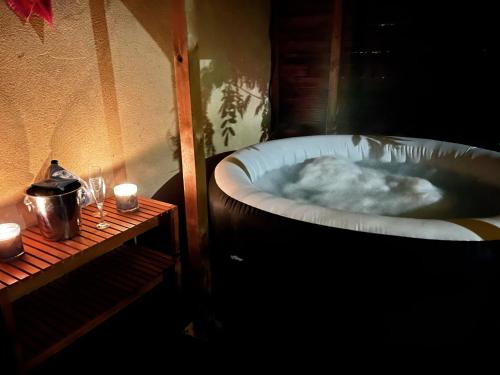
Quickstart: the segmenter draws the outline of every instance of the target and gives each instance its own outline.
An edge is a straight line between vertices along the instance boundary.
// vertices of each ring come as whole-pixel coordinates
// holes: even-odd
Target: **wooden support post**
[[[341,45],[342,31],[342,0],[333,0],[334,2],[333,25],[330,54],[329,90],[328,99],[328,104],[325,128],[325,133],[330,134],[336,132],[336,119],[338,102],[340,71]]]
[[[174,46],[174,57],[173,61],[176,91],[180,141],[185,204],[185,209],[187,232],[187,241],[189,261],[185,270],[189,277],[189,283],[186,283],[186,287],[194,288],[193,293],[206,292],[210,291],[210,282],[208,260],[206,253],[208,244],[208,213],[203,133],[202,124],[193,120],[192,82],[199,82],[199,76],[193,77],[190,81],[190,53],[196,49],[196,45],[188,47],[186,15],[186,5],[184,0],[172,0],[172,19]],[[199,75],[199,71],[191,73]],[[187,4],[193,6],[192,2]]]

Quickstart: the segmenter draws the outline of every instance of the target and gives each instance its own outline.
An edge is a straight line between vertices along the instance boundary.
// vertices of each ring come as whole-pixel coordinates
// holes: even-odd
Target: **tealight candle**
[[[125,184],[118,185],[114,187],[114,193],[116,200],[116,205],[118,210],[122,212],[129,212],[134,211],[138,209],[137,188],[138,187],[134,184],[127,183]]]
[[[4,224],[0,224],[0,260],[8,260],[13,258],[23,253],[23,247],[20,234],[21,230],[19,225],[15,223],[6,223]]]

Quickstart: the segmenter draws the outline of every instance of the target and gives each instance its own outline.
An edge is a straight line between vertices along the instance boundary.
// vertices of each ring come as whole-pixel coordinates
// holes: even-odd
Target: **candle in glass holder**
[[[23,253],[23,247],[21,239],[21,234],[20,226],[15,223],[6,223],[4,224],[0,224],[0,260],[8,260],[17,257]]]
[[[116,200],[116,204],[118,211],[125,212],[129,212],[137,210],[139,206],[137,196],[137,186],[134,184],[127,183],[125,184],[118,185],[114,187],[114,193]]]

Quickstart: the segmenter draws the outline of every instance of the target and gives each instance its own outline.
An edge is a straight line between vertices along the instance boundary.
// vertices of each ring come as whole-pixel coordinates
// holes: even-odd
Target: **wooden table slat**
[[[139,215],[147,215],[154,216],[161,215],[166,211],[156,211],[149,209],[149,207],[142,205],[136,213]]]
[[[151,249],[147,249],[149,250],[148,257],[156,258],[159,261],[167,261],[171,258],[165,258],[165,254],[162,252],[155,250]],[[140,256],[140,255],[141,254],[137,255]]]
[[[175,208],[175,205],[174,205],[164,202],[144,197],[139,197],[139,201],[141,202],[141,201],[153,206],[160,207],[158,208],[162,208],[166,211]]]
[[[72,309],[74,315],[81,321],[86,321],[85,317],[93,313],[100,304],[100,297],[98,296],[89,301],[88,295],[84,293],[88,292],[85,287],[75,285],[74,288],[69,289],[65,287],[66,279],[55,281],[51,286],[47,293],[51,299],[55,299],[62,301],[78,300],[79,301],[86,300],[86,303],[80,303],[77,309]],[[66,310],[63,303],[62,312]]]
[[[23,244],[23,245],[25,253],[24,258],[28,254],[43,261],[51,264],[52,265],[59,263],[60,259],[30,246],[26,243]]]
[[[133,225],[137,225],[146,220],[148,219],[140,218],[135,218],[130,215],[126,214],[123,214],[116,211],[114,212],[110,209],[106,210],[107,216],[115,218]]]
[[[144,212],[155,215],[160,215],[164,213],[165,211],[164,209],[150,206],[144,203],[145,202],[140,202],[139,205],[139,211],[140,209],[143,213]]]
[[[105,240],[106,238],[95,234],[91,232],[86,231],[84,227],[82,226],[81,225],[79,236],[86,239],[91,240],[94,244],[99,243]]]
[[[75,249],[60,242],[51,241],[45,238],[41,235],[39,230],[35,227],[30,227],[23,231],[22,234],[23,242],[29,242],[33,247],[40,248],[40,246],[44,245],[44,248],[49,247],[55,250],[71,255],[77,254],[79,251]],[[41,244],[39,246],[36,244]]]
[[[127,230],[129,228],[119,225],[110,222],[111,226],[102,231],[113,235],[116,235]],[[90,216],[83,211],[82,210],[82,215],[83,223],[88,226],[93,227],[97,226],[95,225],[100,222],[99,218]]]
[[[86,222],[81,224],[81,230],[87,233],[91,233],[104,239],[110,238],[114,235],[112,234],[111,234],[106,231],[97,229],[96,227],[87,225],[88,223]]]
[[[160,266],[165,267],[169,264],[163,262],[170,262],[173,260],[170,258],[164,256],[166,255],[158,251],[153,250],[149,250],[149,251],[147,255],[148,262],[150,258],[151,259],[155,259],[155,263],[156,261]],[[137,256],[140,259],[144,258],[143,257],[142,253],[138,253]]]
[[[59,340],[65,336],[65,332],[62,326],[65,322],[64,318],[55,320],[53,315],[58,313],[58,307],[53,305],[56,300],[52,299],[42,299],[39,293],[34,293],[30,299],[31,304],[24,304],[23,309],[26,317],[36,315],[37,319],[32,326],[29,332],[40,331],[43,333],[43,339],[46,343],[47,340]],[[75,329],[78,325],[75,321],[74,325]]]
[[[11,285],[17,282],[18,280],[11,276],[12,275],[7,274],[2,271],[0,271],[0,282],[1,282],[7,285]]]
[[[124,263],[128,261],[126,258],[125,260],[120,258],[115,260],[115,264],[117,263],[123,268],[127,268],[128,272],[127,276],[132,275],[136,277],[140,280],[144,280],[148,279],[151,275],[156,274],[161,271],[143,267],[137,261],[135,257],[133,263]]]
[[[56,242],[56,244],[62,248],[64,245],[64,247],[68,246],[80,251],[86,250],[89,246],[91,246],[95,245],[95,242],[88,242],[88,244],[85,244],[86,241],[82,241],[82,238],[78,235],[76,236],[75,236],[70,239],[68,239]]]
[[[23,257],[15,260],[11,262],[11,266],[12,265],[18,268],[31,275],[32,275],[40,271],[41,269],[32,265],[24,260],[24,254]]]
[[[50,264],[25,252],[22,256],[21,259],[25,262],[30,264],[43,270],[44,269],[48,268],[50,265]]]
[[[136,256],[135,259],[136,264],[140,267],[146,269],[146,272],[157,272],[164,268],[168,266],[168,263],[165,264],[159,263],[152,264],[149,257],[145,258],[145,259],[139,256]]]
[[[95,241],[91,239],[85,237],[81,235],[81,233],[75,236],[74,236],[70,239],[62,241],[63,242],[80,250],[85,250],[89,247],[93,246],[102,241]]]
[[[148,212],[153,212],[153,214],[160,214],[165,212],[169,210],[166,209],[161,207],[153,206],[149,203],[139,198],[139,211],[144,210],[148,210]],[[116,205],[116,199],[111,197],[110,202]]]
[[[64,280],[61,281],[57,281],[49,285],[38,293],[42,298],[42,301],[51,301],[47,303],[53,307],[48,312],[49,315],[53,315],[57,320],[63,322],[62,328],[68,330],[68,328],[72,326],[76,328],[85,322],[87,314],[91,313],[91,310],[86,306],[81,306],[78,309],[67,303],[75,298],[75,288],[71,290],[64,288]],[[78,291],[79,292],[86,288],[79,288]],[[82,298],[79,293],[77,298]]]
[[[116,208],[116,204],[115,206],[114,202],[110,202],[104,206],[108,208],[108,210],[115,210],[120,216],[121,217],[126,218],[137,221],[142,222],[146,220],[150,219],[158,215],[157,213],[148,213],[143,210],[143,212],[141,212],[141,208],[140,207],[137,211],[131,212],[119,212]]]
[[[26,273],[8,263],[0,262],[0,270],[5,273],[6,273],[19,280],[21,280],[29,276],[30,275]]]
[[[120,216],[112,213],[109,213],[105,218],[105,220],[111,222],[111,223],[115,223],[119,225],[124,226],[128,228],[132,228],[141,223],[131,223],[128,221],[123,220]]]
[[[141,213],[141,212],[146,214],[150,216],[155,216],[161,213],[165,212],[165,210],[158,210],[153,211],[149,209],[147,213],[143,211],[148,209],[144,209],[141,205],[139,201],[139,206],[137,210],[136,211],[126,212],[120,212],[117,208],[116,203],[116,199],[114,198],[110,198],[106,203],[109,207],[115,210],[121,214],[130,215],[137,215]]]
[[[151,203],[147,200],[143,198],[140,198],[139,200],[139,204],[142,208],[142,206],[152,211],[158,212],[159,213],[167,211],[165,207],[158,206]]]
[[[23,244],[23,246],[28,245],[32,247],[44,252],[53,256],[60,259],[64,259],[68,258],[71,254],[67,253],[69,252],[59,250],[52,247],[42,242],[39,242],[28,237],[28,235],[23,234],[22,238]]]
[[[134,224],[131,224],[118,219],[111,217],[109,214],[104,217],[105,221],[109,223],[114,227],[113,225],[115,225],[119,226],[121,231],[125,231],[127,229],[134,227]],[[88,214],[84,216],[89,220],[95,223],[99,223],[100,222],[99,218],[95,218],[91,217],[90,218]]]
[[[146,219],[148,219],[159,214],[163,212],[165,212],[165,210],[161,211],[153,211],[143,208],[139,203],[139,207],[137,210],[129,212],[120,212],[116,206],[116,199],[108,199],[110,200],[106,201],[106,206],[113,210],[115,210],[121,214],[119,215],[123,215],[133,217],[142,217]]]

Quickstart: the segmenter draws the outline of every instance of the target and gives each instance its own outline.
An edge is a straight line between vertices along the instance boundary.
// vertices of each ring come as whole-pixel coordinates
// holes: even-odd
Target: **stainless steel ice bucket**
[[[30,212],[34,211],[37,217],[38,225],[43,236],[52,241],[58,241],[70,238],[80,233],[80,200],[81,188],[79,187],[74,190],[65,193],[43,196],[38,194],[34,195],[35,194],[31,188],[26,191],[26,195],[24,201]]]

